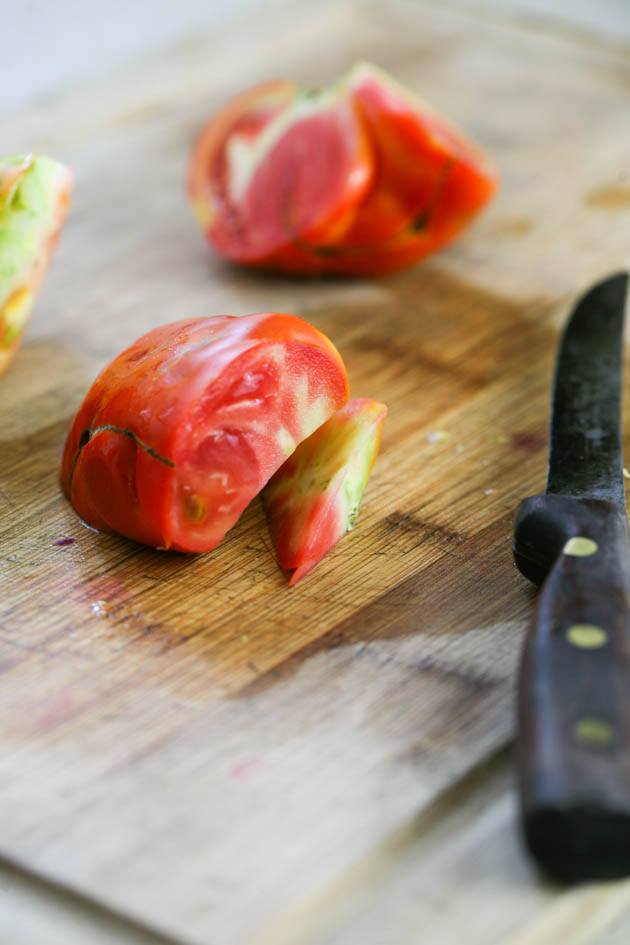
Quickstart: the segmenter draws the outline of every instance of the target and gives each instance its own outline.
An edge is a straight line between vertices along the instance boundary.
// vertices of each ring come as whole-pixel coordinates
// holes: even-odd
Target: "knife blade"
[[[514,532],[514,557],[523,575],[541,586],[535,616],[524,646],[519,677],[518,710],[518,759],[522,824],[525,841],[537,861],[556,878],[566,881],[630,875],[630,548],[624,493],[621,418],[623,328],[628,276],[621,272],[595,285],[578,302],[564,332],[557,359],[552,406],[549,461],[546,493],[524,500],[517,511]]]
[[[597,284],[579,300],[568,323],[562,339],[557,360],[553,396],[547,492],[552,493],[605,498],[625,508],[621,432],[621,404],[624,313],[628,274],[620,273]]]

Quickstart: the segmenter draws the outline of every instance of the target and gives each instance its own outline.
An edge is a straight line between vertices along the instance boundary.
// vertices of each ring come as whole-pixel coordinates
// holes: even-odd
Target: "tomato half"
[[[289,583],[293,585],[308,573],[352,527],[357,517],[362,496],[380,444],[382,427],[387,413],[385,405],[369,399],[361,398],[349,402],[301,444],[272,478],[262,494],[280,568],[292,574]]]
[[[83,521],[98,529],[116,532],[152,546],[192,552],[208,551],[216,546],[244,509],[298,445],[348,400],[347,372],[337,351],[324,335],[295,315],[266,313],[239,317],[223,316],[182,321],[156,328],[136,341],[105,368],[93,384],[77,414],[67,438],[61,469],[64,490]]]
[[[245,265],[292,272],[379,275],[412,264],[451,240],[493,195],[497,178],[480,150],[453,129],[427,105],[374,66],[361,63],[331,87],[314,93],[287,82],[266,83],[239,97],[210,122],[192,153],[188,181],[189,194],[209,241],[223,257]]]
[[[49,158],[27,155],[0,159],[0,374],[4,372],[14,357],[31,313],[36,295],[67,213],[72,176],[69,170],[61,164]]]

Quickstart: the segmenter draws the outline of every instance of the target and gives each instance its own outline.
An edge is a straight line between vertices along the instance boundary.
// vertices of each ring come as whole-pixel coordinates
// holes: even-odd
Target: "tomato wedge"
[[[24,155],[0,159],[0,375],[6,370],[15,355],[31,312],[36,295],[67,212],[72,176],[67,168],[50,158]]]
[[[193,151],[188,176],[188,191],[207,238],[221,256],[244,265],[291,272],[378,275],[408,266],[451,241],[493,195],[497,178],[480,150],[452,128],[427,105],[378,68],[362,62],[331,87],[315,92],[284,81],[262,84],[239,97],[209,123]]]
[[[262,493],[280,568],[291,573],[289,584],[293,585],[306,575],[322,558],[353,527],[368,478],[379,448],[382,428],[387,412],[385,405],[370,399],[354,399],[349,402],[301,444],[272,478]]]
[[[148,545],[191,552],[211,551],[296,446],[347,401],[348,393],[347,373],[337,350],[323,334],[294,315],[266,313],[239,317],[224,316],[186,320],[156,328],[136,341],[105,368],[89,391],[68,433],[62,464],[62,486],[78,514],[88,524],[100,530],[116,532]]]
[[[356,204],[370,187],[374,170],[367,139],[350,100],[335,90],[315,93],[288,82],[264,83],[239,97],[208,125],[195,148],[189,169],[188,188],[198,218],[218,252],[232,261],[287,270],[308,271],[311,243],[332,243],[352,222]]]

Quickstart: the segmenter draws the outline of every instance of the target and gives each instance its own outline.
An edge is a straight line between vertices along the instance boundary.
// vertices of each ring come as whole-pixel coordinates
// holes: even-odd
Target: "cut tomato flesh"
[[[328,339],[301,319],[291,315],[263,314],[236,318],[225,316],[180,322],[154,329],[121,354],[99,376],[88,393],[69,432],[63,458],[62,477],[65,490],[80,517],[95,528],[117,532],[149,545],[197,553],[213,549],[298,443],[314,431],[347,400],[347,375],[339,354]]]
[[[210,123],[191,159],[189,191],[210,242],[222,256],[247,265],[287,271],[377,275],[408,265],[436,250],[453,238],[493,195],[497,178],[479,149],[450,127],[443,119],[379,69],[362,63],[330,89],[308,94],[290,83],[267,84],[244,95]],[[274,109],[266,105],[273,94]],[[262,110],[266,120],[256,120]]]
[[[350,102],[330,94],[309,96],[287,83],[262,87],[243,100],[243,109],[231,124],[220,118],[222,136],[213,126],[197,147],[189,179],[191,195],[201,219],[206,221],[210,238],[222,254],[231,259],[255,264],[273,259],[277,265],[288,264],[294,254],[300,255],[300,243],[332,241],[351,224],[355,205],[370,185],[373,169],[363,129]],[[207,170],[205,177],[198,168],[203,162]]]
[[[308,573],[354,524],[366,484],[380,444],[381,433],[387,410],[383,404],[369,399],[354,399],[344,406],[302,443],[273,477],[262,494],[280,568],[291,573],[290,584],[294,584]]]
[[[204,228],[212,226],[216,217],[229,215],[230,209],[225,197],[229,173],[225,142],[234,135],[254,140],[295,95],[298,88],[291,83],[283,81],[271,81],[260,85],[238,96],[204,129],[195,146],[192,160],[189,167],[187,185],[197,215]]]

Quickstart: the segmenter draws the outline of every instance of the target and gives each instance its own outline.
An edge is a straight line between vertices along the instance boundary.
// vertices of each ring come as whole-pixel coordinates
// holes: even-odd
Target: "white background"
[[[207,32],[231,15],[247,8],[252,9],[252,27],[269,0],[0,0],[0,40],[2,47],[0,66],[0,116],[30,99],[47,95],[82,79],[106,74],[143,54],[185,38],[199,31]],[[598,33],[623,43],[630,39],[630,0],[407,0],[427,4],[467,5],[482,16],[490,8],[494,15],[518,9],[535,25],[537,18],[569,20],[576,29]],[[315,17],[319,0],[292,0],[311,5]]]
[[[0,110],[5,112],[35,97],[40,97],[88,77],[102,75],[151,50],[175,42],[200,30],[206,32],[232,14],[246,7],[259,8],[264,6],[264,0],[0,0],[0,41],[2,45],[2,58],[0,62]]]

